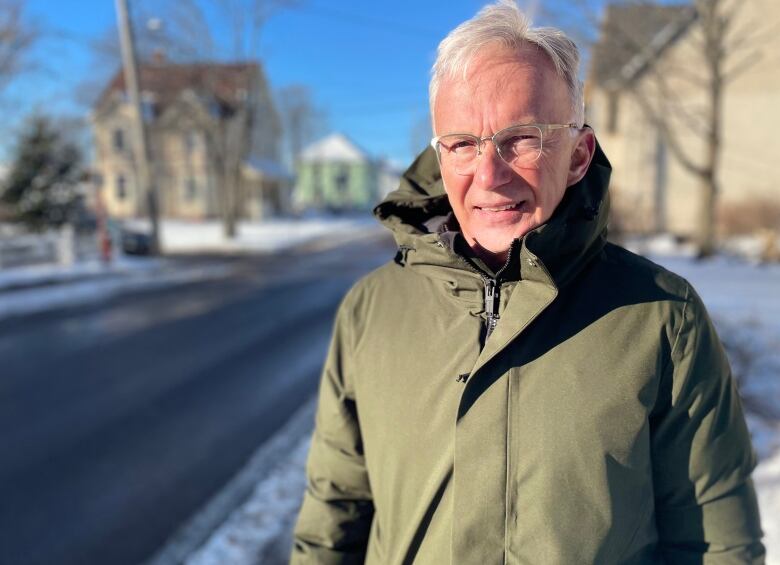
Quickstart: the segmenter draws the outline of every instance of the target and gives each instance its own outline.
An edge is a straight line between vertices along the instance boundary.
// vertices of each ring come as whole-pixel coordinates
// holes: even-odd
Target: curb
[[[316,396],[304,403],[275,435],[255,452],[242,470],[196,514],[168,539],[166,544],[142,565],[198,565],[228,563],[232,565],[257,563],[257,558],[267,553],[278,539],[286,534],[291,516],[269,515],[269,498],[277,498],[275,511],[279,509],[279,495],[281,490],[281,501],[287,514],[296,514],[305,486],[301,461],[308,449],[310,434],[313,426]],[[285,489],[279,489],[291,469],[300,470],[300,486],[296,482]]]

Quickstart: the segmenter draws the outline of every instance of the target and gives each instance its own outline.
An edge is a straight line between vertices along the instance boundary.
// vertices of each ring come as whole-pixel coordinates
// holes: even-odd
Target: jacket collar
[[[544,282],[560,288],[569,282],[593,256],[599,253],[605,242],[609,209],[608,184],[612,167],[597,142],[596,150],[592,163],[582,180],[568,188],[561,202],[548,222],[525,235],[516,245],[520,260],[520,279]],[[403,175],[398,189],[392,192],[374,210],[375,217],[393,232],[400,251],[400,260],[404,265],[422,270],[426,275],[447,280],[457,285],[472,286],[476,273],[458,274],[469,270],[452,246],[443,244],[441,234],[429,228],[437,216],[446,216],[452,211],[445,193],[435,152],[429,147],[415,161]],[[476,282],[482,284],[477,274]]]

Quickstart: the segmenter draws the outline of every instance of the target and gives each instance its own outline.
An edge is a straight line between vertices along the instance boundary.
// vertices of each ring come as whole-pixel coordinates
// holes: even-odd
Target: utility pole
[[[152,232],[151,250],[152,254],[158,254],[161,248],[160,243],[158,196],[156,186],[153,182],[150,170],[150,157],[147,134],[142,112],[138,72],[134,42],[127,4],[127,0],[115,0],[116,6],[126,91],[130,102],[133,122],[132,133],[137,180],[140,190],[146,195],[148,211],[151,223]]]

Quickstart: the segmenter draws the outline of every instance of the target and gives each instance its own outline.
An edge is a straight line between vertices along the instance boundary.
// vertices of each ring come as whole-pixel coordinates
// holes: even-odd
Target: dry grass
[[[758,198],[744,202],[730,203],[721,203],[718,215],[718,224],[722,234],[726,236],[755,234],[758,230],[773,230],[780,233],[780,199]]]

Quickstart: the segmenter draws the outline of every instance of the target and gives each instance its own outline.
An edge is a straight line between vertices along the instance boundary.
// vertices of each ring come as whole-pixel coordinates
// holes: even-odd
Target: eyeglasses
[[[441,167],[451,169],[457,174],[470,175],[475,172],[478,156],[482,154],[484,143],[489,140],[494,144],[501,159],[509,165],[519,168],[530,168],[538,159],[542,152],[544,135],[551,131],[565,128],[580,129],[576,124],[528,124],[508,126],[492,135],[480,138],[476,135],[456,133],[434,137],[431,141],[431,146],[435,149]]]

